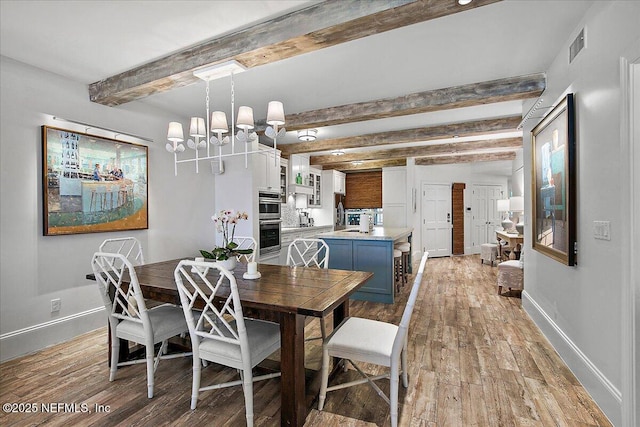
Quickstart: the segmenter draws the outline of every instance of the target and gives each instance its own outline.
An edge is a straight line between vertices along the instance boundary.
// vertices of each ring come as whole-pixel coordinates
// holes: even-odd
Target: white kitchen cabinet
[[[328,188],[333,189],[333,193],[346,194],[346,175],[340,171],[332,170],[330,171],[322,171],[322,176],[324,180],[324,189]]]
[[[334,171],[334,192],[337,193],[345,195],[346,193],[346,175],[343,173],[338,171]]]
[[[301,154],[294,154],[290,156],[289,161],[290,184],[295,184],[309,186],[309,155]],[[301,182],[297,182],[296,179],[300,175]]]
[[[382,173],[382,190],[383,212],[383,223],[385,227],[407,227],[407,195],[406,170],[403,166],[396,168],[383,168]]]
[[[281,203],[287,203],[288,189],[289,180],[288,171],[289,170],[288,165],[288,160],[280,158],[280,178],[279,176],[280,183],[280,187]]]
[[[407,204],[407,194],[406,190],[407,186],[406,179],[406,171],[404,167],[398,168],[383,168],[382,173],[382,198],[383,204]]]
[[[312,188],[313,193],[308,197],[308,207],[312,208],[316,208],[321,207],[321,193],[322,195],[321,188],[322,190],[321,175],[322,171],[314,168],[309,168],[309,178],[310,184]]]
[[[255,176],[255,183],[258,188],[267,188],[279,191],[281,182],[280,177],[280,151],[278,151],[274,154],[273,148],[262,145],[258,146],[260,152],[253,154],[253,165]]]

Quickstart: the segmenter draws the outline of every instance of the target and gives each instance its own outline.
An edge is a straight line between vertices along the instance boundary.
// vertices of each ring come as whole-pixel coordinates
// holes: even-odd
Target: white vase
[[[231,256],[229,259],[225,260],[219,260],[215,262],[228,270],[232,272],[235,268],[237,263],[237,259],[235,256]]]

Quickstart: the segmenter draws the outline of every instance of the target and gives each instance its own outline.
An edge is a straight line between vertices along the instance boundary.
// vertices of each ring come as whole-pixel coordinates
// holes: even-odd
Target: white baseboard
[[[84,333],[103,327],[107,324],[107,318],[104,312],[104,306],[60,318],[4,334],[0,335],[0,362],[2,362],[22,356],[68,340]]]
[[[561,329],[536,301],[524,290],[522,294],[522,306],[552,345],[566,364],[605,414],[614,425],[622,425],[622,394],[597,367],[588,358],[580,349]]]

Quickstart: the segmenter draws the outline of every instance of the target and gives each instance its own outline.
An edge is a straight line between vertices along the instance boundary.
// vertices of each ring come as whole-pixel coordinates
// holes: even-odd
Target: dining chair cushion
[[[350,317],[344,320],[327,339],[327,347],[330,354],[340,354],[343,358],[358,360],[364,362],[377,364],[383,366],[390,366],[391,354],[394,340],[398,332],[398,326],[396,325],[364,318]]]
[[[394,245],[394,248],[399,250],[402,252],[409,252],[410,250],[410,243],[406,242],[401,242],[403,243],[398,243]]]
[[[147,310],[153,329],[153,340],[154,344],[165,340],[174,336],[179,335],[188,329],[182,308],[172,305],[166,304]],[[116,327],[116,335],[120,338],[137,342],[144,342],[145,336],[144,326],[141,322],[130,320],[121,320]]]
[[[270,322],[245,318],[245,325],[248,337],[250,365],[254,367],[263,360],[280,348],[280,330],[278,324]],[[209,361],[240,369],[242,369],[242,358],[240,346],[235,344],[221,341],[203,338],[199,346],[200,353],[200,357]],[[225,337],[232,337],[228,331],[224,330]],[[235,329],[237,329],[235,321],[229,323]]]

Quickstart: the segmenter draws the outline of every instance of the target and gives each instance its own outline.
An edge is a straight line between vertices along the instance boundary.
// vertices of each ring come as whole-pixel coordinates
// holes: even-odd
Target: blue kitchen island
[[[329,268],[336,269],[365,271],[374,273],[372,278],[350,298],[375,302],[390,303],[394,302],[393,252],[394,242],[411,240],[413,228],[374,227],[369,233],[360,233],[358,229],[349,229],[318,234],[316,237],[325,241],[329,247]]]

